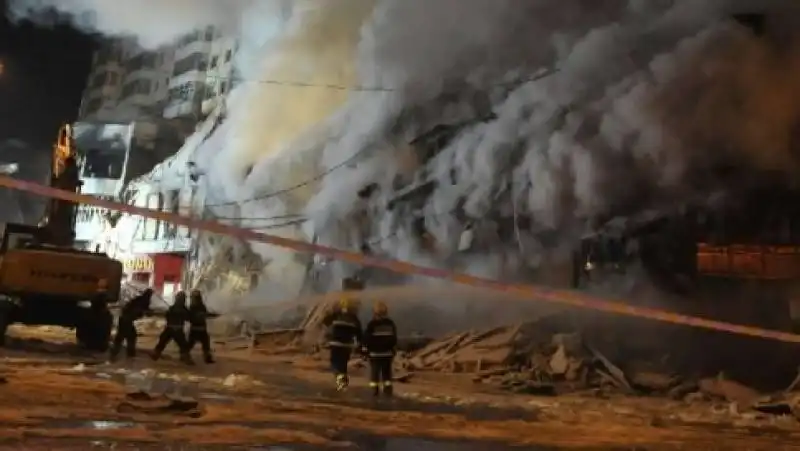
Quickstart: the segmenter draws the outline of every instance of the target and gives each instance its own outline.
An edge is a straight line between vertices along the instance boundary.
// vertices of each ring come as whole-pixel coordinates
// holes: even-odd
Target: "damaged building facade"
[[[741,260],[728,249],[713,248],[712,233],[697,228],[702,216],[726,215],[736,201],[720,207],[717,191],[734,200],[745,195],[731,187],[732,180],[753,179],[739,188],[756,191],[760,180],[776,180],[752,143],[735,134],[743,130],[705,122],[689,113],[686,92],[712,96],[704,117],[725,112],[736,125],[753,116],[744,108],[737,109],[713,97],[714,92],[733,92],[750,100],[747,82],[722,69],[754,63],[763,52],[763,27],[752,20],[731,20],[727,11],[703,21],[678,8],[669,23],[659,21],[666,11],[628,11],[625,5],[598,12],[589,23],[561,24],[576,35],[557,56],[548,50],[522,49],[505,57],[484,81],[463,80],[463,73],[448,73],[449,65],[421,68],[400,57],[405,41],[392,36],[377,36],[398,51],[378,53],[399,59],[382,65],[375,54],[357,54],[361,26],[390,16],[370,15],[373,4],[358,9],[361,18],[329,31],[328,39],[303,53],[295,46],[329,10],[306,17],[297,11],[297,27],[288,26],[287,36],[277,38],[263,73],[249,75],[269,79],[270,83],[245,83],[225,100],[176,155],[139,181],[154,191],[192,193],[192,215],[291,238],[513,282],[539,283],[622,294],[638,302],[644,298],[625,284],[656,286],[667,296],[686,297],[686,310],[704,310],[689,298],[699,281],[732,274],[708,269],[708,262]],[[185,280],[193,286],[235,294],[256,293],[264,298],[290,299],[304,293],[329,291],[339,286],[342,278],[357,274],[372,285],[414,283],[415,278],[304,256],[261,244],[244,243],[230,237],[193,236]],[[399,72],[421,77],[397,88],[351,93],[312,85],[283,87],[273,78],[302,79],[298,53],[314,56],[321,75],[349,74],[343,61],[407,68]],[[512,42],[538,42],[535,36],[513,34],[547,28],[532,11],[505,2],[495,24],[519,17],[521,27],[498,25],[497,34]],[[734,316],[779,327],[777,317],[755,320],[757,307],[741,307]],[[318,61],[334,43],[347,50],[335,64]],[[723,245],[778,245],[784,241],[765,238],[743,242],[730,237]],[[606,26],[628,13],[641,15],[621,30]],[[377,5],[383,12],[414,7],[386,0]],[[697,73],[697,58],[713,61],[715,70]],[[436,42],[456,42],[464,36],[460,27]],[[468,41],[462,56],[478,54]],[[430,14],[415,16],[424,26]],[[739,51],[719,52],[714,44]],[[433,92],[414,90],[431,84]],[[618,52],[622,41],[631,52]],[[768,258],[763,252],[749,260]]]
[[[187,189],[153,189],[154,167],[173,158],[186,139],[215,107],[219,98],[226,95],[235,83],[233,61],[238,39],[211,26],[194,30],[156,48],[141,48],[133,38],[109,38],[94,55],[93,65],[83,97],[79,122],[74,125],[76,143],[82,155],[83,193],[169,212],[192,215],[193,190],[187,176]],[[193,249],[191,231],[163,222],[116,215],[95,207],[81,206],[76,223],[78,244],[82,247],[103,250],[124,263],[126,279],[152,288],[167,297],[183,286],[187,257]]]

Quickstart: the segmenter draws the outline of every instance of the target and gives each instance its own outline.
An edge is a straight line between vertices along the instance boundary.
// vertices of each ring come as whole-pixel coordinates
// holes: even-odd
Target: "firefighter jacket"
[[[384,357],[393,357],[395,353],[395,349],[397,345],[397,331],[394,321],[386,317],[372,319],[368,324],[364,332],[363,341],[364,348],[369,357],[373,358]]]
[[[189,306],[189,318],[190,326],[192,331],[200,331],[205,332],[207,329],[207,325],[208,311],[205,305],[200,303]]]
[[[109,302],[108,296],[105,291],[97,291],[92,297],[90,303],[92,310],[104,310],[107,306]]]
[[[130,301],[122,308],[119,321],[122,323],[132,323],[137,320],[142,318],[147,312],[149,308],[149,299],[142,297],[136,297]]]
[[[166,320],[166,324],[168,328],[173,329],[183,329],[184,325],[189,319],[189,310],[185,306],[179,305],[173,305],[168,308],[165,316]]]
[[[357,343],[361,343],[362,327],[358,316],[354,313],[347,311],[337,311],[326,317],[325,324],[328,328],[329,346],[336,347],[345,347],[354,348]]]

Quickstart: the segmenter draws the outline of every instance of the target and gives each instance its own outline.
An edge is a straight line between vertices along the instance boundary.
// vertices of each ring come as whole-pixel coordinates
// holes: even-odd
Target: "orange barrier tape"
[[[724,332],[791,343],[800,343],[800,335],[700,318],[657,309],[627,305],[621,302],[613,302],[573,291],[550,289],[523,285],[509,284],[440,269],[422,267],[401,261],[381,259],[357,253],[266,234],[247,229],[243,229],[216,222],[198,220],[170,213],[103,200],[87,195],[78,194],[0,175],[0,186],[33,193],[45,197],[92,205],[214,233],[233,236],[245,240],[265,243],[294,250],[298,252],[323,255],[339,260],[361,265],[383,268],[396,272],[412,275],[421,275],[455,282],[461,284],[500,291],[535,301],[543,301],[599,311]]]

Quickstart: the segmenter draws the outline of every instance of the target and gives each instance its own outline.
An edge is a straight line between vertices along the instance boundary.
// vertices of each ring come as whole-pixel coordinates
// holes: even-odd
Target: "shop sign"
[[[148,256],[141,256],[143,257],[138,257],[126,259],[123,262],[124,269],[126,273],[145,272],[153,272],[154,264],[152,258]]]

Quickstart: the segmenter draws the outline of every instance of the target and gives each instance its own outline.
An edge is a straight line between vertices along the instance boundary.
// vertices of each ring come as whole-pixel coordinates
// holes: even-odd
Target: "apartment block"
[[[234,71],[232,62],[237,45],[237,37],[224,35],[212,26],[186,34],[170,44],[154,50],[142,49],[133,39],[121,38],[107,41],[94,55],[93,66],[82,101],[80,121],[99,121],[130,122],[144,117],[174,119],[179,118],[197,122],[202,119],[204,102],[227,93],[232,84]]]

